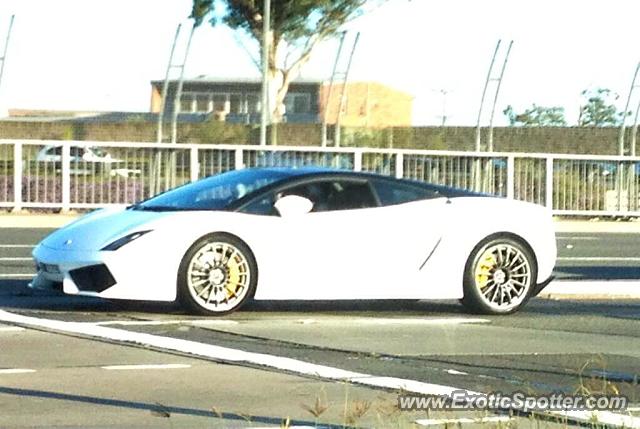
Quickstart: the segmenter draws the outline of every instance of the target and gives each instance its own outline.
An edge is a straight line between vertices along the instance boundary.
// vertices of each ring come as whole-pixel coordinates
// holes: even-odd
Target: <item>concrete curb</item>
[[[622,221],[618,222],[614,221],[570,220],[563,220],[555,219],[556,233],[640,233],[640,222],[636,221]]]
[[[557,299],[640,299],[640,279],[636,280],[559,280],[553,281],[537,296],[542,298]]]

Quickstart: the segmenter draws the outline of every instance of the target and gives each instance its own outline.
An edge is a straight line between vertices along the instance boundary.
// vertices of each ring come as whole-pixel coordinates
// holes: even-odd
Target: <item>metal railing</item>
[[[321,166],[372,172],[461,188],[536,203],[550,207],[556,215],[591,216],[640,216],[638,192],[640,188],[640,157],[596,156],[545,154],[497,153],[351,148],[287,147],[268,147],[241,145],[171,144],[73,141],[0,140],[0,207],[18,210],[25,208],[72,209],[85,209],[117,204],[131,204],[178,185],[207,176],[235,169],[260,166]]]

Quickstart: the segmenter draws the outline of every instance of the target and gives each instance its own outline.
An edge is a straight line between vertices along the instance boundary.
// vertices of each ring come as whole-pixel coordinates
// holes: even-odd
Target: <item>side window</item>
[[[318,212],[344,210],[375,207],[377,204],[376,200],[367,182],[336,180],[330,180],[328,181],[316,182],[300,185],[282,192],[282,195],[297,195],[310,199],[314,204],[312,212]]]
[[[274,206],[275,202],[275,194],[270,194],[257,200],[253,201],[242,208],[240,212],[248,214],[277,216],[278,214]]]
[[[345,182],[335,181],[331,183],[331,191],[328,197],[328,210],[344,210],[376,207],[377,203],[369,185],[367,182]]]
[[[82,158],[82,157],[84,153],[84,149],[76,146],[72,146],[70,149],[70,155],[71,157],[75,157]]]
[[[413,186],[409,184],[399,183],[383,180],[373,180],[372,184],[380,200],[382,206],[386,206],[400,204],[413,201],[436,198],[441,196],[436,192],[419,186]]]
[[[288,188],[274,194],[270,194],[252,202],[239,210],[244,213],[262,215],[278,215],[274,205],[278,198],[289,195],[296,195],[309,199],[313,204],[312,212],[322,212],[377,207],[377,202],[367,182],[335,180],[306,183]]]
[[[55,146],[57,147],[53,147],[47,150],[47,155],[56,155],[61,156],[62,154],[62,147],[60,146]]]

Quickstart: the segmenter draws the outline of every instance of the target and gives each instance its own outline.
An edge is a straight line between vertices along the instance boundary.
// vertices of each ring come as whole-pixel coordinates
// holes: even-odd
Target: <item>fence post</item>
[[[20,212],[22,209],[22,192],[23,170],[23,159],[22,154],[23,150],[23,146],[22,142],[15,141],[14,146],[14,154],[13,152],[14,160],[14,203],[13,212]]]
[[[234,167],[237,171],[244,168],[244,150],[241,148],[236,148],[235,151],[235,155],[234,160],[235,158],[235,163]]]
[[[61,191],[62,195],[62,206],[61,210],[63,214],[70,210],[70,144],[65,142],[62,146],[62,163],[61,167],[62,181],[62,187]]]
[[[546,157],[545,178],[545,206],[553,210],[553,170],[554,160],[552,156]]]
[[[395,177],[399,179],[403,178],[404,176],[404,158],[403,153],[399,152],[397,152],[395,156],[396,157],[395,170]]]
[[[515,158],[512,154],[507,157],[507,182],[506,197],[509,199],[515,199]]]
[[[194,146],[190,148],[190,181],[193,182],[198,180],[199,176],[199,170],[198,147]]]
[[[360,149],[356,149],[353,153],[353,170],[357,172],[361,172],[362,170],[362,165],[363,151]]]

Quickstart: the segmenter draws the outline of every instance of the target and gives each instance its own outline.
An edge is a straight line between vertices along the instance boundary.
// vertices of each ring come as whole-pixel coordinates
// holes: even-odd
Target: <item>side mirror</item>
[[[303,215],[311,212],[313,206],[313,202],[306,198],[295,195],[287,195],[277,200],[274,206],[282,218],[283,217],[290,217]]]

